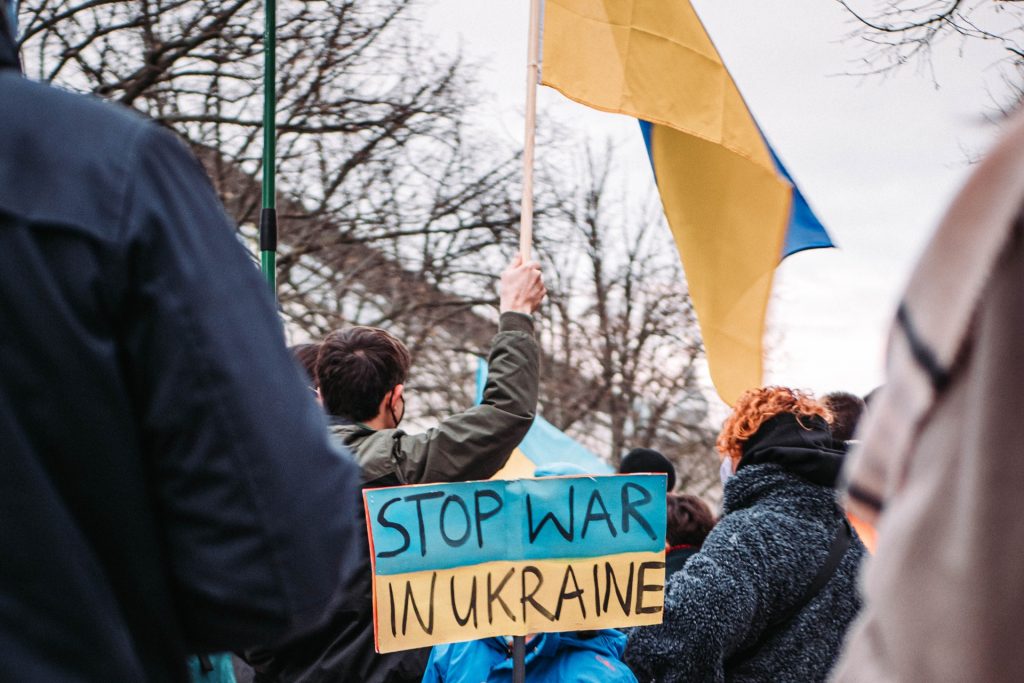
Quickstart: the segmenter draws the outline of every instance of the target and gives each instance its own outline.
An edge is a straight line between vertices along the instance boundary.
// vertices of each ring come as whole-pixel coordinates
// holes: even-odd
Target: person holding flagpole
[[[355,452],[365,488],[486,479],[498,473],[532,425],[536,412],[539,387],[540,352],[532,316],[546,295],[539,265],[516,256],[501,278],[498,328],[489,356],[489,371],[481,403],[444,419],[435,427],[422,432],[407,432],[402,428],[409,392],[406,387],[411,368],[411,354],[401,341],[383,329],[357,326],[335,331],[320,342],[316,368],[318,388],[337,443]],[[295,681],[325,683],[350,680],[365,683],[417,683],[423,675],[430,648],[383,654],[375,654],[370,560],[365,540],[353,558],[362,568],[347,585],[328,622],[314,632],[278,647],[247,652],[246,657],[262,681],[280,683]]]

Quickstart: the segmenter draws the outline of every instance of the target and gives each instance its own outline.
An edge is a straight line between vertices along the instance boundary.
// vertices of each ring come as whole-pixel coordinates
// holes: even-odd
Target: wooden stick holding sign
[[[375,644],[380,653],[490,637],[656,624],[662,620],[666,505],[664,475],[619,475],[600,477],[567,477],[422,485],[366,490],[364,494],[372,560]]]

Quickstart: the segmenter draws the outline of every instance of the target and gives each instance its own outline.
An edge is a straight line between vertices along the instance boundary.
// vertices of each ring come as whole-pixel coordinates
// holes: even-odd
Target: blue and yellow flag
[[[762,384],[764,321],[775,267],[783,257],[804,249],[833,246],[830,239],[761,133],[699,19],[688,0],[544,0],[542,83],[587,106],[640,119],[664,209],[678,248],[704,340],[713,383],[722,400],[732,404],[744,390]]]
[[[538,415],[528,432],[502,469],[494,475],[494,479],[510,479],[532,477],[538,466],[550,465],[554,463],[571,463],[592,474],[610,474],[614,472],[613,468],[589,450]],[[478,358],[476,378],[476,404],[481,403],[487,376],[487,364],[484,359]]]

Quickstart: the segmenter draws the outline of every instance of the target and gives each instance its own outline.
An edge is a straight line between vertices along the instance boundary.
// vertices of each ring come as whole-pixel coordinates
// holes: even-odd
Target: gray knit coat
[[[866,549],[856,536],[831,579],[811,601],[784,626],[767,635],[765,627],[800,598],[824,563],[840,522],[833,489],[807,482],[774,463],[744,467],[728,480],[724,492],[723,517],[698,552],[669,581],[666,587],[664,621],[661,625],[634,629],[630,634],[624,659],[641,681],[824,681],[839,654],[844,633],[860,607],[854,579]]]

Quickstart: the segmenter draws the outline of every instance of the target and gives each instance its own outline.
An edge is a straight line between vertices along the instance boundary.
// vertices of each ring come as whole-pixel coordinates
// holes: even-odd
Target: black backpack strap
[[[831,544],[827,558],[811,582],[801,596],[784,611],[775,617],[765,628],[754,643],[731,655],[726,663],[727,668],[734,664],[747,658],[785,627],[825,586],[831,579],[850,546],[853,538],[853,533],[849,522],[845,515],[840,515],[841,521]]]
[[[787,623],[801,611],[821,590],[831,579],[852,541],[852,532],[849,522],[846,517],[842,516],[840,525],[832,542],[829,553],[824,563],[801,597],[786,610],[775,618],[766,628],[766,632],[770,630],[772,635],[779,628]]]

